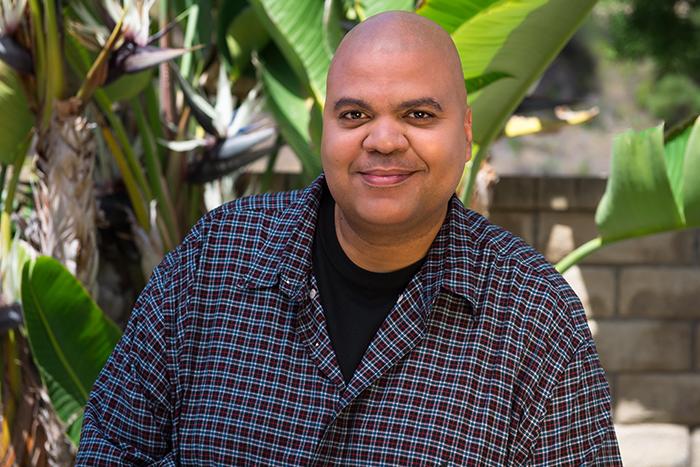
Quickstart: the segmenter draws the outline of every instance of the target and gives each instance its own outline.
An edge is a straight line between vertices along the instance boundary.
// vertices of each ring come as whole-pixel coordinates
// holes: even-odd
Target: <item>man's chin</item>
[[[368,226],[374,226],[378,228],[384,228],[391,229],[410,225],[415,219],[416,215],[411,211],[406,209],[406,202],[383,200],[369,203],[357,207],[352,217],[364,224]]]

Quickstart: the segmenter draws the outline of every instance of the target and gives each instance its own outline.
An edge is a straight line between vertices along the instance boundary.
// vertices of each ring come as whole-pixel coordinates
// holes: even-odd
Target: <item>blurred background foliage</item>
[[[568,164],[580,172],[591,172],[594,159],[610,167],[611,181],[598,214],[599,237],[566,260],[563,269],[611,241],[698,225],[700,126],[692,119],[700,110],[699,6],[697,0],[574,0],[97,0],[2,0],[0,20],[0,358],[2,425],[0,460],[1,465],[70,465],[79,437],[82,411],[92,384],[119,337],[137,295],[164,254],[175,246],[203,213],[227,201],[253,193],[302,187],[320,173],[319,147],[326,72],[333,53],[344,33],[371,15],[391,9],[413,10],[440,23],[452,36],[460,52],[475,123],[475,151],[458,191],[464,201],[485,214],[499,172]],[[683,125],[672,132],[660,127],[622,134],[612,143],[611,135],[631,126],[645,128],[661,120]],[[548,158],[541,166],[527,158],[533,147]],[[641,211],[634,208],[640,198],[649,200]]]
[[[641,104],[654,116],[672,123],[677,123],[691,114],[700,112],[700,28],[700,1],[696,0],[661,1],[649,0],[604,0],[602,7],[610,8],[609,26],[610,46],[617,59],[638,61],[649,60],[653,65],[654,73],[640,89],[638,95]]]

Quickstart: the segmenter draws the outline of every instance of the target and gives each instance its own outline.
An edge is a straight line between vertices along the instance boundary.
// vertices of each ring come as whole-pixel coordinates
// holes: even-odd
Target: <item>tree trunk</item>
[[[97,300],[97,288],[98,254],[96,242],[96,217],[93,172],[96,150],[95,138],[85,117],[77,114],[77,106],[69,101],[57,104],[48,129],[38,137],[35,160],[39,180],[35,195],[36,210],[39,218],[41,254],[52,256],[62,263],[81,281],[93,298]]]

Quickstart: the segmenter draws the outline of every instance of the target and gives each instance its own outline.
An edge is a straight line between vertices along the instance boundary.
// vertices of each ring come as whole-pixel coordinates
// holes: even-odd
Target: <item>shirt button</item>
[[[317,349],[320,345],[320,342],[316,341],[318,342],[315,342],[315,346]]]
[[[309,295],[310,299],[315,300],[318,295],[318,293],[316,289],[314,288],[312,288],[309,293]]]

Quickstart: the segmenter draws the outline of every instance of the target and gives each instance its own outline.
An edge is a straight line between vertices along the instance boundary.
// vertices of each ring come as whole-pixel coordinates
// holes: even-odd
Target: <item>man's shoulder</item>
[[[513,312],[523,314],[519,318],[536,321],[550,330],[556,329],[569,328],[581,337],[587,337],[589,333],[583,308],[577,296],[565,279],[543,255],[519,237],[500,226],[494,224],[479,214],[462,207],[458,215],[458,227],[464,239],[468,254],[465,261],[469,280],[477,294],[478,299],[482,304],[501,303],[511,303]]]
[[[456,235],[464,240],[462,247],[468,250],[467,259],[472,269],[487,271],[497,268],[515,269],[528,276],[548,282],[554,281],[556,285],[560,284],[560,276],[549,262],[540,253],[518,236],[502,227],[493,223],[483,216],[462,206],[456,209]]]

